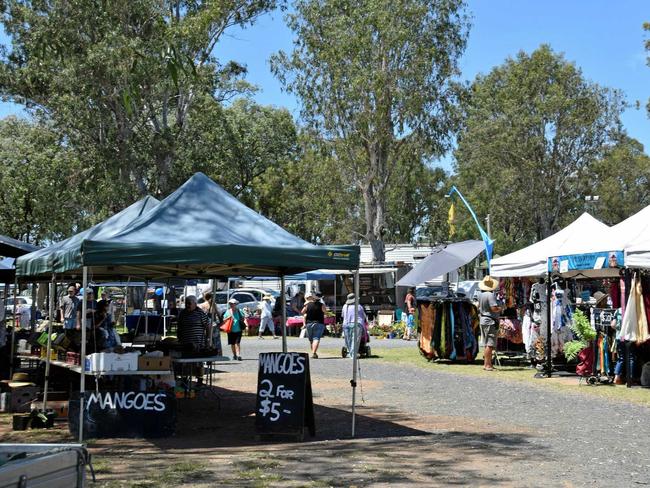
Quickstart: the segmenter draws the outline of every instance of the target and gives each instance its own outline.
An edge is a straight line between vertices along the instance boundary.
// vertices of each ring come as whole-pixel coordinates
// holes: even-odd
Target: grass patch
[[[267,486],[271,483],[282,481],[284,479],[281,475],[274,473],[270,473],[264,468],[257,467],[257,468],[237,471],[236,478],[243,481],[249,482],[251,486],[258,488],[263,488]]]
[[[209,478],[211,473],[207,468],[205,464],[193,462],[181,462],[170,465],[159,473],[151,474],[148,479],[138,480],[134,480],[127,485],[134,488],[166,487],[179,486],[197,481],[205,480]]]
[[[111,471],[110,467],[110,463],[106,460],[102,459],[102,460],[92,462],[93,469],[96,475],[97,474],[105,474],[110,472]]]
[[[621,400],[628,401],[645,406],[650,406],[650,390],[641,388],[628,388],[624,386],[603,385],[591,386],[584,384],[580,385],[578,377],[542,379],[533,378],[536,371],[525,366],[511,366],[503,365],[495,372],[485,372],[482,368],[482,356],[478,357],[474,363],[430,362],[423,357],[416,346],[405,348],[383,348],[375,343],[373,347],[373,355],[378,356],[372,361],[382,361],[396,364],[413,366],[426,371],[430,371],[491,378],[502,380],[522,382],[538,387],[595,396],[612,400]]]

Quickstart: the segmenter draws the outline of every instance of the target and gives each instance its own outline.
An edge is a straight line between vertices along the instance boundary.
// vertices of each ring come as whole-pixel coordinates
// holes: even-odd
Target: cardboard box
[[[31,408],[31,402],[37,398],[39,392],[39,388],[34,386],[24,386],[26,387],[15,388],[9,393],[10,397],[9,406],[11,412],[23,413],[30,412]]]
[[[68,419],[68,408],[69,404],[67,400],[48,400],[47,405],[47,409],[53,411],[57,414],[56,419]],[[31,405],[31,410],[43,410],[43,405],[42,401],[34,401]]]
[[[393,311],[380,310],[377,315],[377,325],[382,326],[388,326],[392,325],[394,319],[394,315]]]
[[[138,370],[143,371],[171,371],[171,357],[167,356],[159,357],[154,357],[140,356],[138,359]]]

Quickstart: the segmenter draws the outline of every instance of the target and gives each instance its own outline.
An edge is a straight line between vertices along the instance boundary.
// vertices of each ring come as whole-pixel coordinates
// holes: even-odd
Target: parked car
[[[13,314],[14,306],[14,297],[10,297],[5,300],[5,310],[7,314]],[[19,305],[26,305],[30,308],[32,305],[32,299],[27,297],[17,296],[16,300]]]
[[[418,287],[415,294],[417,300],[429,300],[433,298],[438,298],[442,297],[453,296],[453,292],[451,292],[448,288],[441,286],[432,286]]]
[[[459,282],[456,291],[456,295],[466,297],[473,301],[478,301],[480,293],[480,289],[478,287],[480,281],[472,280],[468,280]]]
[[[240,310],[247,308],[254,311],[257,307],[259,302],[252,293],[236,289],[229,292],[225,291],[218,291],[215,295],[215,301],[218,311],[222,314],[227,310],[227,303],[229,299],[233,298],[239,301],[238,307]]]

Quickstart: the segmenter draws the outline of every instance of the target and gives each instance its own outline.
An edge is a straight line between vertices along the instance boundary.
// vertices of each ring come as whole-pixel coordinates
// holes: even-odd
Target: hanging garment
[[[630,295],[627,299],[627,302],[623,310],[623,320],[621,324],[621,339],[627,341],[636,342],[639,317],[640,306],[637,306],[641,298],[637,295],[636,276],[633,276],[630,288]]]
[[[522,332],[523,340],[526,352],[528,356],[532,358],[535,357],[535,351],[534,344],[539,336],[539,331],[538,333],[539,326],[533,322],[530,311],[526,311],[522,323]]]
[[[420,315],[420,325],[421,329],[419,343],[419,348],[423,355],[429,359],[434,358],[434,353],[432,347],[432,333],[434,328],[435,318],[435,307],[428,303],[424,303],[419,307]]]
[[[650,334],[648,330],[648,323],[645,304],[643,293],[642,282],[641,278],[637,282],[637,298],[638,296],[637,306],[638,310],[637,311],[638,316],[637,321],[637,344],[641,344],[649,340],[650,340]]]

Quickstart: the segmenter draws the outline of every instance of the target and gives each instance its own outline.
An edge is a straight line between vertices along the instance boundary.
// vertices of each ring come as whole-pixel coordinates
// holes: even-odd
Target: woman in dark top
[[[317,352],[319,345],[319,343],[324,331],[324,318],[327,311],[326,307],[315,295],[311,295],[307,298],[307,302],[301,312],[305,318],[306,328],[308,340],[310,341],[312,353],[312,358],[316,359],[318,356]]]

